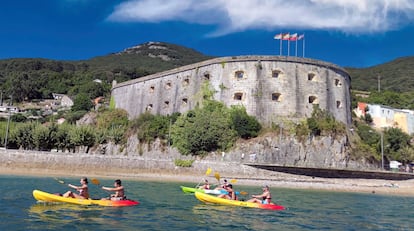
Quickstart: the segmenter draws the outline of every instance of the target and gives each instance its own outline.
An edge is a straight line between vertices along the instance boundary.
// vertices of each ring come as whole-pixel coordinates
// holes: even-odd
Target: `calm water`
[[[371,194],[341,193],[283,189],[272,188],[272,193],[277,202],[287,207],[286,211],[269,211],[257,209],[211,205],[202,204],[192,195],[183,194],[178,187],[184,183],[124,181],[123,183],[127,190],[128,197],[139,200],[141,204],[134,207],[112,208],[93,206],[81,206],[61,204],[49,205],[36,203],[31,193],[34,188],[50,192],[64,192],[68,190],[66,186],[58,183],[51,177],[40,178],[13,176],[0,176],[1,207],[0,212],[0,230],[154,230],[306,230],[414,230],[414,210],[412,206],[414,198],[406,197],[394,197]],[[90,183],[90,192],[93,197],[103,197],[107,194],[94,185]],[[258,193],[261,187],[234,186],[238,189],[253,193]],[[79,178],[64,179],[66,183],[78,184]],[[101,180],[101,184],[111,186],[112,180]],[[193,186],[192,182],[184,185]]]

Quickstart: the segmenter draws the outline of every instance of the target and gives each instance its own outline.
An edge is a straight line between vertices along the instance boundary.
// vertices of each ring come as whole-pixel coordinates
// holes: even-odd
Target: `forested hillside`
[[[3,97],[13,97],[14,101],[19,102],[25,100],[52,98],[52,93],[57,93],[68,94],[73,96],[81,92],[87,93],[91,99],[92,98],[103,95],[108,94],[113,80],[120,82],[158,72],[201,61],[211,58],[191,49],[172,44],[153,42],[149,42],[141,45],[126,49],[120,52],[81,61],[61,61],[42,59],[14,59],[0,60],[0,87]],[[102,81],[92,81],[98,79]]]
[[[352,67],[345,68],[350,74],[352,78],[352,88],[355,90],[374,91],[378,91],[378,85],[380,85],[380,90],[385,90],[397,92],[410,92],[414,90],[414,57],[402,57],[387,63],[367,68],[350,68]]]

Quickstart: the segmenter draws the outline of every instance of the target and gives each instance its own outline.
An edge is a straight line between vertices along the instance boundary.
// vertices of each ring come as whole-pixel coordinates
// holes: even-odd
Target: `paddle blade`
[[[240,194],[243,195],[248,195],[250,193],[243,191],[241,191]]]
[[[91,182],[96,185],[100,185],[100,181],[98,179],[94,178],[90,180],[92,181]]]
[[[208,168],[206,171],[205,175],[207,176],[210,175],[210,174],[212,170],[211,168]]]
[[[220,174],[217,172],[216,171],[214,175],[217,180],[220,181]]]
[[[237,183],[237,179],[232,179],[229,181],[233,184]]]
[[[65,184],[66,183],[62,180],[59,180],[59,179],[55,177],[54,179],[61,184]]]

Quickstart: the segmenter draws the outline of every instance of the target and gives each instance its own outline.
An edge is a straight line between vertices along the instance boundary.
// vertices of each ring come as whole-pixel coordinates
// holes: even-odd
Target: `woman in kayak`
[[[116,192],[113,194],[111,194],[109,198],[101,198],[104,200],[122,200],[126,199],[126,197],[124,193],[124,188],[122,185],[122,184],[121,180],[118,179],[114,181],[114,187],[112,188],[103,186],[102,189],[105,190],[113,192]]]
[[[64,195],[63,193],[63,197],[69,197],[83,199],[87,199],[89,198],[88,187],[88,179],[85,177],[84,177],[80,179],[81,186],[77,186],[70,184],[67,185],[79,192],[78,194],[71,191],[67,191]]]
[[[225,190],[227,185],[228,185],[227,179],[224,179],[223,184],[221,184],[214,189],[217,190],[223,190],[224,189]]]
[[[199,185],[199,189],[208,189],[206,190],[210,189],[210,187],[209,183],[207,179],[205,179],[204,185],[200,186]]]
[[[238,200],[238,199],[235,192],[232,187],[232,184],[227,184],[224,189],[227,191],[227,194],[221,194],[217,196],[220,198],[222,198],[230,200]]]
[[[264,185],[262,188],[263,192],[261,195],[252,195],[252,199],[251,199],[246,202],[251,202],[263,204],[274,204],[271,202],[272,196],[268,185]]]

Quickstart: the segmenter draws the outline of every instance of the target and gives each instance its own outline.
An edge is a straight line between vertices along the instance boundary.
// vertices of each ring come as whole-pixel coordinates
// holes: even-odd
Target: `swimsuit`
[[[264,204],[269,204],[269,202],[271,199],[271,197],[263,197],[261,203]]]

